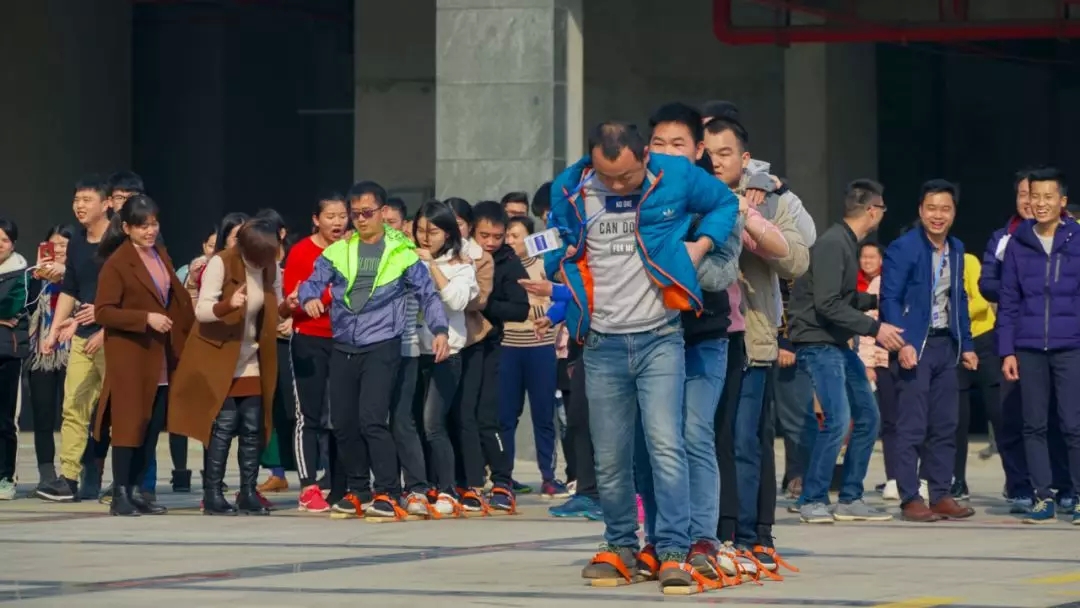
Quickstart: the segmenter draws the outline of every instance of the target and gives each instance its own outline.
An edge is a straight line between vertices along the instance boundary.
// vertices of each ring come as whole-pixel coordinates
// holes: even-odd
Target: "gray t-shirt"
[[[944,253],[945,259],[943,264],[943,254],[935,250],[932,255],[932,276],[937,278],[934,288],[932,310],[931,327],[935,329],[949,328],[949,304],[951,281],[951,272],[948,260],[948,252],[947,247]]]
[[[351,311],[359,312],[367,302],[373,290],[375,281],[381,258],[385,248],[384,240],[380,239],[377,243],[369,244],[360,241],[358,245],[358,261],[353,285],[349,293]]]
[[[591,320],[592,328],[601,333],[624,334],[647,331],[661,326],[678,313],[665,309],[660,289],[648,276],[638,252],[635,228],[637,207],[642,195],[640,191],[623,196],[612,193],[593,176],[585,185],[585,210],[587,218],[586,249],[594,288]]]
[[[1054,234],[1048,237],[1040,235],[1036,231],[1036,235],[1042,245],[1043,249],[1049,256],[1053,248]]]

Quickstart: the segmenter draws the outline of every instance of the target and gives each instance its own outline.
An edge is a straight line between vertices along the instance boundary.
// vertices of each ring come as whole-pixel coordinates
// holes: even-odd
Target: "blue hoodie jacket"
[[[736,197],[727,186],[683,157],[651,154],[647,163],[648,172],[642,187],[644,193],[637,209],[636,233],[638,244],[637,251],[650,277],[663,290],[665,305],[672,309],[701,311],[703,304],[696,269],[684,245],[694,215],[702,216],[691,238],[709,237],[717,248],[723,244],[735,227],[739,203]],[[567,310],[566,321],[573,338],[581,342],[589,331],[592,302],[591,277],[588,267],[585,243],[586,235],[583,184],[592,174],[590,157],[586,156],[562,172],[554,181],[552,187],[552,205],[547,226],[559,230],[563,246],[545,255],[546,276],[553,277],[562,272],[574,300]],[[577,247],[573,256],[567,256],[567,247]]]
[[[916,348],[917,355],[921,357],[931,325],[933,283],[937,269],[933,267],[933,246],[922,228],[914,228],[891,243],[886,252],[881,274],[882,279],[879,306],[880,320],[902,328],[904,340]],[[950,274],[949,319],[949,331],[960,347],[957,354],[975,351],[971,335],[967,295],[963,285],[964,253],[963,243],[953,237],[948,237],[948,262]]]

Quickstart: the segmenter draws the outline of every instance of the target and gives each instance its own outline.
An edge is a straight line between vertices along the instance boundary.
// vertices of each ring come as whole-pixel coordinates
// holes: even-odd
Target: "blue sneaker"
[[[493,488],[488,498],[489,506],[494,509],[511,513],[516,512],[516,499],[513,491],[500,484],[496,484]]]
[[[1033,498],[1024,496],[1006,499],[1009,506],[1009,513],[1014,514],[1025,514],[1029,513],[1034,504]]]
[[[1023,523],[1034,524],[1049,523],[1056,520],[1055,505],[1053,501],[1049,499],[1039,499],[1032,508],[1028,515],[1023,519]]]
[[[1058,508],[1063,512],[1070,512],[1074,510],[1078,503],[1076,494],[1058,494],[1055,499]]]
[[[575,495],[561,505],[551,507],[547,510],[551,516],[561,518],[569,518],[580,517],[594,519],[589,515],[595,512],[600,513],[600,507],[596,502],[587,496],[579,495]]]

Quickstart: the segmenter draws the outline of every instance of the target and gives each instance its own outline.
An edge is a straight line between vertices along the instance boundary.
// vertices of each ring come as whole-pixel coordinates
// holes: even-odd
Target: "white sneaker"
[[[928,482],[925,480],[920,480],[919,495],[923,499],[924,503],[929,504],[929,497]]]
[[[428,513],[427,508],[428,500],[425,495],[417,492],[411,492],[406,499],[406,511],[409,515],[426,516]]]
[[[717,564],[725,575],[739,577],[745,576],[752,577],[757,574],[757,568],[753,561],[739,555],[732,542],[728,541],[720,546],[717,556]]]
[[[0,479],[0,500],[14,500],[16,495],[16,482],[10,479]]]
[[[899,501],[900,499],[896,480],[887,480],[885,487],[882,492],[882,499],[889,501]]]
[[[444,493],[440,493],[435,504],[436,511],[443,515],[449,515],[455,513],[455,507],[457,502],[455,498],[448,494]]]

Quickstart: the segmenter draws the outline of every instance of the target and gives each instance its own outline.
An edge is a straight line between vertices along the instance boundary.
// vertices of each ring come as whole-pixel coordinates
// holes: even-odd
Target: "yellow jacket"
[[[981,272],[981,261],[974,255],[966,252],[964,258],[964,284],[969,303],[969,312],[971,324],[971,332],[973,337],[987,333],[994,328],[996,316],[991,304],[979,293],[978,284]]]

